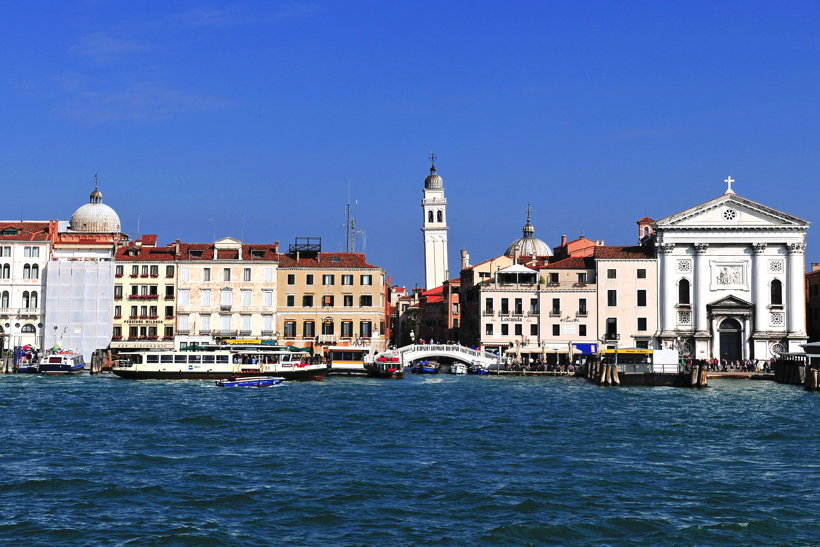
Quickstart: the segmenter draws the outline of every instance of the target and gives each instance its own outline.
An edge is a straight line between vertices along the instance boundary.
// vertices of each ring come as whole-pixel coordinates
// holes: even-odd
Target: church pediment
[[[704,203],[659,220],[655,224],[655,229],[674,229],[705,228],[726,230],[750,228],[785,228],[806,229],[810,225],[807,221],[772,208],[733,194],[725,194]]]
[[[707,308],[734,309],[748,309],[752,307],[751,303],[732,295],[729,295],[714,302],[707,304]]]

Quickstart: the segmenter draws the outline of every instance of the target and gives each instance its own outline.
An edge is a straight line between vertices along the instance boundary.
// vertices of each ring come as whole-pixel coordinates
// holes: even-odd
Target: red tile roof
[[[593,259],[589,257],[569,257],[567,258],[561,259],[551,263],[541,266],[540,269],[595,269],[595,264]]]
[[[0,240],[9,241],[50,241],[49,232],[49,222],[26,222],[0,221]],[[3,231],[11,231],[16,229],[18,234],[12,235],[3,235]]]
[[[114,260],[123,262],[132,261],[172,261],[175,259],[174,246],[160,247],[144,247],[130,246],[118,248]]]
[[[654,257],[654,248],[647,246],[599,246],[595,248],[594,258],[599,259],[616,259],[620,258],[633,259],[651,258]]]
[[[302,256],[297,260],[295,256],[284,254],[279,254],[279,268],[379,268],[366,262],[364,253],[326,253],[322,252],[315,256],[306,257]]]
[[[141,237],[141,241],[143,246],[155,246],[157,241],[158,236],[154,234],[146,234]]]

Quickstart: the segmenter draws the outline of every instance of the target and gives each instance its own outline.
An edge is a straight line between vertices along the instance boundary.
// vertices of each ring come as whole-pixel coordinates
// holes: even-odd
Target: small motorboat
[[[248,377],[230,378],[216,381],[215,384],[220,387],[244,387],[253,388],[270,387],[278,385],[284,381],[284,377],[259,376],[261,377]]]
[[[377,358],[375,361],[365,366],[369,377],[388,379],[402,379],[404,374],[398,357],[387,357],[383,356]]]
[[[468,366],[464,363],[458,362],[454,362],[450,367],[449,374],[468,374]]]
[[[440,365],[436,362],[432,362],[425,360],[419,362],[411,368],[411,373],[416,374],[438,374],[440,371]]]
[[[84,369],[86,364],[82,355],[78,353],[69,351],[61,351],[45,355],[41,360],[38,367],[38,373],[46,375],[61,375],[80,374]]]

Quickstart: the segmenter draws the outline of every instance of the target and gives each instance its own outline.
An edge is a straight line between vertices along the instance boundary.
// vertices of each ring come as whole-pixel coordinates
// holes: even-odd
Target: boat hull
[[[73,366],[61,365],[40,365],[38,372],[43,375],[72,375],[81,374],[84,370],[84,364],[82,365]]]
[[[280,377],[250,377],[246,378],[233,378],[222,380],[218,380],[214,383],[220,387],[231,387],[254,388],[272,387],[281,384],[284,378]]]
[[[112,372],[117,376],[128,379],[145,380],[222,380],[228,377],[241,378],[259,377],[260,371],[246,372],[206,371],[195,371],[183,370],[171,371],[133,370],[113,368]],[[307,370],[296,368],[290,371],[276,371],[275,375],[286,380],[297,381],[314,381],[323,380],[327,373],[327,368]]]

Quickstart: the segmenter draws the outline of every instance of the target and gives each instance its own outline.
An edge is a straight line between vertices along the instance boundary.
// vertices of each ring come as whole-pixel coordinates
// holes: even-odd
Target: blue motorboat
[[[438,374],[440,371],[440,365],[436,362],[431,362],[427,360],[423,360],[416,363],[411,369],[411,373],[416,374]]]
[[[261,377],[250,377],[230,378],[216,381],[215,384],[220,387],[247,387],[251,388],[270,387],[278,385],[282,383],[285,378],[281,377],[259,376]]]

